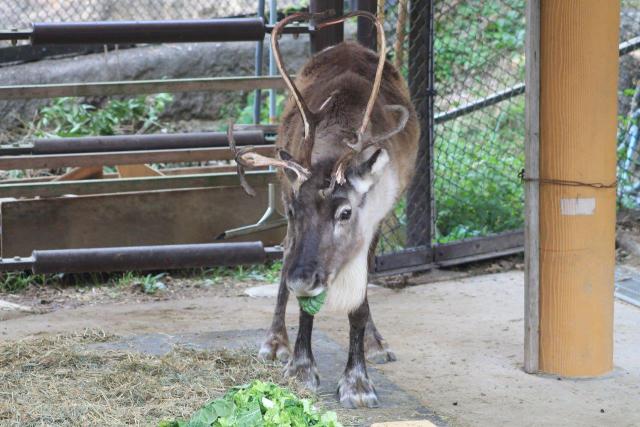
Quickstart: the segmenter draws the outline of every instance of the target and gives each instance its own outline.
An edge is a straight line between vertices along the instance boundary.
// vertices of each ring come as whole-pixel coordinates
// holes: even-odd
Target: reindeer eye
[[[293,218],[294,214],[293,210],[290,206],[287,210],[287,215],[289,219]]]
[[[338,217],[340,221],[348,221],[351,217],[352,212],[351,208],[347,207],[344,207],[339,213]]]

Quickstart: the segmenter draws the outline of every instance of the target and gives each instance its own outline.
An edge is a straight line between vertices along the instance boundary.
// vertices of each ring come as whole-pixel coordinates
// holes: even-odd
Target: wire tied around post
[[[533,178],[527,177],[525,173],[525,169],[521,169],[521,170],[518,174],[518,178],[523,182],[538,182],[542,184],[547,184],[563,186],[578,187],[588,187],[593,188],[600,189],[617,188],[617,180],[609,184],[599,183],[590,183],[578,181],[568,180],[553,179],[539,178]]]

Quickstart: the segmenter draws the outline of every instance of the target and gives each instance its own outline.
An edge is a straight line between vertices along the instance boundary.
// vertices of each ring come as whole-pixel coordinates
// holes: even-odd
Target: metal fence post
[[[264,40],[259,40],[256,45],[255,58],[255,75],[259,77],[262,75],[263,62],[263,58]],[[254,105],[254,109],[253,116],[254,124],[259,124],[261,119],[261,90],[257,88],[255,92]],[[265,4],[265,0],[259,0],[258,3],[257,16],[264,19]]]
[[[316,53],[328,47],[339,43],[343,41],[344,33],[344,24],[340,23],[318,31],[318,30],[311,31],[310,36],[311,54]],[[331,9],[335,10],[337,16],[343,15],[344,5],[344,0],[311,0],[309,8],[310,12],[313,13],[322,12]],[[311,26],[313,26],[313,22],[310,22]]]
[[[415,176],[407,194],[407,247],[430,246],[433,233],[434,212],[433,205],[433,162],[434,122],[434,25],[433,21],[434,9],[434,0],[412,0],[410,7],[409,64],[409,84],[411,96],[419,118],[421,133]]]
[[[359,43],[373,50],[376,50],[376,35],[374,26],[372,22],[365,18],[359,17],[357,20],[357,39]],[[377,4],[376,0],[354,0],[353,4],[354,4],[353,10],[361,10],[370,12],[375,15],[377,10]]]

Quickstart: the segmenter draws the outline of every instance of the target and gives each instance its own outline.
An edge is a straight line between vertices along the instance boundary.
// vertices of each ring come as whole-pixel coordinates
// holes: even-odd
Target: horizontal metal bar
[[[229,160],[235,158],[231,150],[225,147],[217,147],[213,148],[205,148],[162,150],[129,151],[69,154],[36,155],[32,156],[8,156],[0,157],[0,170],[31,169],[47,169],[71,166],[110,166],[147,163],[182,162],[188,162],[218,160]],[[256,152],[265,155],[272,155],[274,147],[271,145],[256,147]]]
[[[435,124],[441,124],[482,109],[499,103],[525,93],[525,84],[519,84],[500,92],[495,93],[489,96],[448,111],[436,114],[434,118]],[[640,36],[619,44],[619,56],[622,56],[640,48]]]
[[[307,34],[311,32],[310,26],[302,25],[289,25],[282,30],[282,34],[292,34],[296,35],[301,34]],[[276,25],[270,25],[268,24],[264,26],[267,33],[271,33]]]
[[[95,136],[72,138],[57,138],[33,139],[32,144],[12,145],[0,145],[0,155],[9,155],[28,154],[39,155],[118,151],[161,150],[189,148],[228,147],[228,139],[225,132],[195,132],[193,133],[161,134],[127,135]],[[237,145],[244,146],[266,145],[275,142],[265,138],[264,132],[257,130],[251,131],[238,131],[234,133]]]
[[[31,45],[52,44],[80,44],[157,43],[210,42],[245,41],[259,41],[263,39],[266,32],[265,24],[262,18],[225,18],[221,19],[140,21],[111,21],[77,22],[32,23]]]
[[[149,94],[165,92],[223,91],[266,89],[285,89],[285,84],[280,76],[268,76],[264,77],[228,77],[206,78],[172,79],[162,79],[131,81],[45,84],[0,86],[0,100],[17,99],[36,99],[62,97],[102,96],[123,95]]]
[[[43,34],[38,34],[34,27],[31,29],[0,29],[0,40],[14,41],[21,40],[32,40],[35,36],[37,41],[33,45],[42,44],[87,44],[86,40],[55,42],[54,41],[46,42],[42,41]],[[162,34],[162,37],[171,37],[170,42],[195,41],[244,41],[241,39],[233,39],[215,40],[207,39],[201,40],[202,37],[211,37],[213,36],[209,33],[215,29],[207,26],[205,34],[187,34],[198,39],[196,40],[184,40],[185,34],[176,35],[172,34]],[[304,25],[292,25],[284,28],[282,34],[305,34],[310,32],[309,26]],[[256,31],[259,27],[263,35],[273,31],[274,25],[266,25],[250,29]],[[149,21],[154,23],[171,22],[176,29],[176,24],[187,26],[185,21]],[[150,41],[145,42],[135,41],[129,41],[124,43],[158,43],[162,41],[159,37]],[[43,23],[32,24],[39,27],[56,25],[70,25],[67,23],[56,24]],[[123,22],[113,21],[106,22],[112,27],[122,26]],[[134,34],[132,38],[146,37],[150,37],[148,32],[143,35],[138,34]],[[252,18],[226,18],[225,20],[251,19],[258,22],[258,19]],[[70,23],[73,24],[81,24],[85,25],[100,24],[97,22],[85,22],[83,23]],[[162,31],[169,32],[171,28],[166,26]],[[222,21],[223,19],[209,20],[205,22],[218,21]],[[242,38],[249,37],[247,34],[241,34]],[[197,26],[190,26],[192,30],[196,30]],[[95,44],[106,44],[101,40]],[[145,30],[137,26],[135,30]],[[156,25],[154,31],[160,31]],[[125,37],[121,33],[117,37]],[[200,23],[203,21],[190,21]],[[123,44],[120,41],[114,43]],[[77,29],[73,28],[70,33]],[[217,37],[224,37],[222,34]],[[216,27],[221,28],[216,23]],[[56,27],[56,31],[61,30]],[[64,37],[70,37],[68,34]],[[258,41],[251,39],[250,41]]]
[[[640,36],[633,38],[624,42],[619,45],[619,55],[622,56],[627,54],[635,50],[636,50],[640,49]]]
[[[154,270],[168,270],[173,269],[256,264],[267,262],[267,255],[261,241],[253,242],[221,243],[174,245],[73,249],[33,251],[32,256],[33,260],[32,271],[37,274],[50,273],[74,273],[97,272]],[[0,263],[1,270],[4,263]]]
[[[519,84],[509,89],[493,94],[490,96],[449,111],[438,114],[436,114],[434,120],[437,125],[457,118],[498,103],[525,93],[525,84]]]
[[[518,230],[484,237],[473,238],[451,243],[436,245],[434,248],[435,263],[440,266],[446,266],[463,263],[514,253],[522,252],[524,244],[524,234],[522,230]]]
[[[30,257],[0,258],[0,272],[31,270],[34,274],[104,272],[120,271],[169,270],[174,269],[257,264],[280,259],[284,250],[279,246],[264,247],[261,241],[248,242],[198,244],[95,248],[52,250],[35,250]]]
[[[377,255],[375,261],[375,273],[378,274],[387,271],[394,271],[431,263],[433,258],[433,252],[431,248],[427,247],[418,247],[387,254]]]
[[[19,40],[29,40],[31,36],[32,32],[31,30],[7,29],[0,29],[0,40],[16,41]]]
[[[33,257],[19,257],[17,256],[12,258],[0,258],[0,272],[18,271],[22,271],[31,270],[35,261]]]
[[[116,178],[74,181],[56,181],[4,184],[0,185],[0,198],[10,198],[57,197],[70,194],[79,195],[113,194],[117,193],[194,188],[234,186],[240,185],[237,173],[227,173],[200,174],[188,175],[171,175],[133,178]],[[259,187],[276,181],[275,171],[251,171],[246,173],[247,180],[252,186]]]

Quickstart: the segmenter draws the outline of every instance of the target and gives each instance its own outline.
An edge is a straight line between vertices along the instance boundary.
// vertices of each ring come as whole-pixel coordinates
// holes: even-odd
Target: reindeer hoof
[[[342,406],[351,409],[367,407],[368,408],[374,408],[379,407],[378,397],[372,382],[363,371],[356,369],[344,374],[340,380],[338,386],[338,397]]]
[[[286,362],[289,359],[290,353],[288,337],[285,331],[278,333],[270,331],[263,342],[259,350],[258,356],[263,360],[278,360],[282,362]]]
[[[395,354],[390,350],[388,345],[379,333],[366,333],[364,343],[366,359],[377,364],[383,364],[389,362],[393,362],[397,360]]]
[[[300,357],[296,358],[290,359],[284,369],[283,376],[295,378],[309,390],[313,392],[317,391],[319,384],[319,375],[315,363],[306,357]]]

